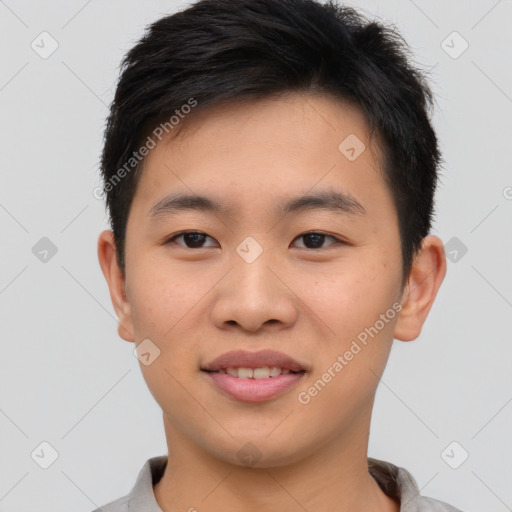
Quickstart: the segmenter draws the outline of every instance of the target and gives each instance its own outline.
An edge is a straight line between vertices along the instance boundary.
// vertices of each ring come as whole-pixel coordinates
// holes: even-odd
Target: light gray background
[[[98,170],[104,124],[123,54],[137,41],[148,23],[187,4],[170,1],[46,1],[0,0],[0,142],[1,146],[0,229],[0,311],[1,319],[0,404],[0,510],[4,512],[32,511],[88,511],[128,492],[146,458],[166,453],[161,413],[143,381],[133,347],[117,336],[115,316],[96,255],[97,235],[108,226],[103,204],[93,196],[93,189],[100,184]],[[510,320],[512,311],[512,157],[511,2],[506,0],[454,1],[398,0],[350,3],[396,24],[411,46],[417,62],[430,70],[438,105],[434,120],[446,161],[437,198],[437,215],[433,231],[446,243],[455,236],[469,250],[455,262],[449,261],[447,275],[420,338],[407,344],[396,340],[379,388],[373,417],[369,454],[407,468],[417,480],[422,493],[450,503],[466,512],[512,511],[511,460],[512,389]],[[43,30],[49,32],[60,46],[48,59],[41,58],[30,46]],[[30,456],[46,440],[60,453],[55,463],[44,471]],[[44,264],[32,253],[33,246],[44,236],[56,245],[58,252]],[[453,461],[466,449],[470,457],[457,469],[452,469],[440,454],[453,440],[460,444],[450,454]],[[449,38],[451,57],[441,43],[456,30],[470,45],[457,59],[452,54],[461,49],[462,40]]]

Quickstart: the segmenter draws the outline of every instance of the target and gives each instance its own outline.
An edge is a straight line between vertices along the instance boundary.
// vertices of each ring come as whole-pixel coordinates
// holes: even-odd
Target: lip
[[[206,377],[219,389],[230,397],[243,402],[260,402],[272,399],[282,394],[293,386],[302,379],[305,373],[292,373],[264,379],[239,378],[226,374],[202,371]]]
[[[310,370],[309,366],[294,359],[286,354],[272,350],[264,350],[253,352],[242,350],[237,350],[224,353],[203,366],[201,370],[210,381],[223,393],[239,401],[256,403],[272,399],[286,392],[304,377]],[[234,377],[228,374],[214,372],[221,369],[242,367],[253,369],[267,367],[278,367],[299,373],[290,373],[264,379],[246,379]]]
[[[251,352],[243,350],[237,350],[224,353],[213,360],[204,365],[201,369],[208,371],[217,371],[221,369],[225,369],[231,367],[238,368],[242,367],[251,369],[263,367],[271,367],[273,366],[297,372],[304,371],[306,372],[310,370],[302,363],[300,363],[291,357],[284,353],[272,350],[263,350],[255,352]]]

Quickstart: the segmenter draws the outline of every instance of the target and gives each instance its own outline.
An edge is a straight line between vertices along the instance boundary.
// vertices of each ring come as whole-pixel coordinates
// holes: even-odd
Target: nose
[[[235,253],[233,260],[233,268],[219,284],[216,288],[216,298],[212,314],[212,320],[219,329],[241,329],[245,331],[254,332],[285,329],[290,327],[296,322],[298,314],[298,299],[286,282],[286,278],[280,276],[279,268],[265,257],[265,251],[256,260],[251,263],[246,262]]]

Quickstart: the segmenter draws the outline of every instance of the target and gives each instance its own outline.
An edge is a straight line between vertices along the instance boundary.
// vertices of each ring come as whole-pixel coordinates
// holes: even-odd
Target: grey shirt
[[[388,462],[368,457],[368,464],[370,473],[385,493],[400,502],[400,512],[462,512],[450,505],[428,497],[420,496],[418,486],[412,475],[406,469],[394,465]],[[148,459],[140,471],[134,487],[128,495],[105,505],[92,512],[162,512],[154,496],[153,485],[157,483],[163,475],[167,462],[167,456],[159,456]]]

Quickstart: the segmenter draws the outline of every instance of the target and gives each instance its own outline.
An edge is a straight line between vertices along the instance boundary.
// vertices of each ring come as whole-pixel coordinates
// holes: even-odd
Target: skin
[[[138,343],[148,338],[162,351],[152,364],[140,368],[151,392],[162,409],[170,460],[163,477],[154,487],[155,496],[162,510],[245,511],[298,510],[319,511],[398,511],[400,505],[386,495],[367,471],[369,427],[376,389],[388,359],[393,340],[411,341],[418,337],[447,270],[442,240],[429,234],[415,260],[405,288],[401,288],[402,273],[398,219],[390,193],[382,177],[375,139],[370,143],[367,122],[358,108],[330,97],[296,94],[208,108],[192,116],[181,135],[161,142],[149,153],[129,214],[126,241],[126,275],[118,267],[112,231],[103,231],[98,240],[98,256],[119,322],[118,334],[126,341]],[[222,394],[199,368],[224,352],[240,348],[252,351],[269,348],[289,354],[310,369],[296,386],[276,398],[260,403],[239,402]],[[366,208],[366,215],[341,215],[323,210],[276,216],[272,208],[288,199],[329,188],[350,193]],[[300,404],[296,396],[317,381],[365,328],[371,326],[398,301],[403,307],[308,404]],[[212,197],[233,208],[233,216],[197,211],[186,211],[152,220],[147,212],[162,198],[175,191],[192,192]],[[355,161],[349,161],[337,147],[350,134],[355,134],[367,147]],[[264,250],[250,265],[235,250],[247,236],[252,236]],[[185,230],[206,233],[202,248],[188,248],[183,237],[165,246],[164,239]],[[261,457],[253,467],[245,466],[236,453],[249,442],[256,446]],[[319,231],[340,239],[316,241],[299,236],[308,231]]]

